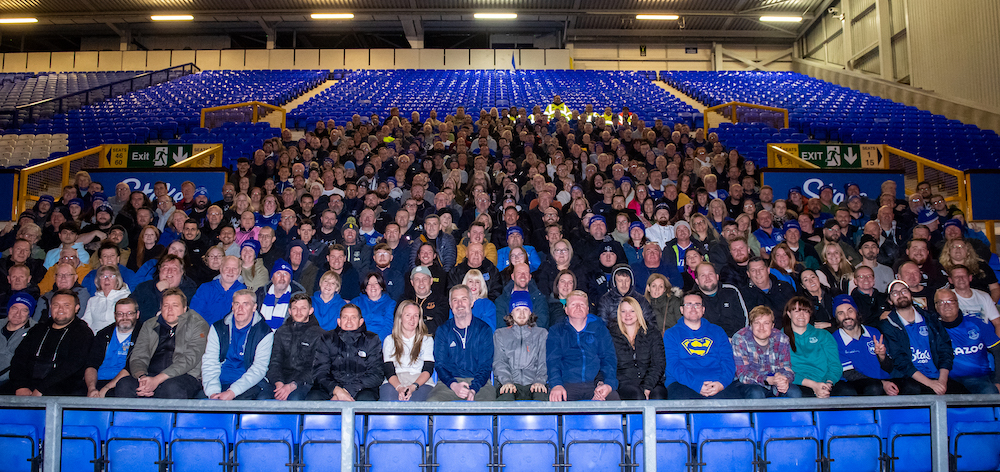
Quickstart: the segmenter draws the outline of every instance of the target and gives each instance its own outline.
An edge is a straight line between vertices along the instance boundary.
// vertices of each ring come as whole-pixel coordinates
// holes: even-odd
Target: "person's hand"
[[[931,380],[928,386],[933,390],[936,395],[943,395],[947,393],[947,385],[939,380]]]
[[[881,380],[884,391],[888,396],[893,396],[898,395],[899,392],[898,387],[895,383],[885,380]]]
[[[593,400],[598,401],[602,401],[606,400],[607,395],[611,393],[612,389],[608,384],[601,383],[594,389],[594,395]]]
[[[346,401],[351,402],[355,401],[353,397],[344,389],[340,387],[335,387],[333,392],[333,396],[330,401]]]
[[[556,402],[563,401],[567,401],[567,393],[564,387],[560,385],[558,385],[550,389],[549,396],[549,401]]]
[[[151,397],[162,381],[158,376],[148,376],[148,375],[139,379],[139,386],[137,390],[137,396]]]
[[[533,393],[547,393],[547,389],[545,385],[541,383],[535,383],[530,386],[530,391]]]
[[[87,397],[92,398],[102,398],[101,391],[100,391],[96,389],[88,389]]]
[[[650,396],[651,390],[648,389],[644,389],[644,395],[646,400],[649,400]]]
[[[467,398],[469,389],[469,384],[465,382],[453,382],[450,386],[451,390],[460,398]]]
[[[235,393],[230,390],[227,390],[222,392],[211,395],[209,399],[218,400],[229,401],[235,399],[236,396]]]
[[[31,392],[31,396],[32,396],[40,397],[44,395],[38,390],[36,389]]]
[[[417,390],[418,386],[415,384],[410,384],[402,389],[399,393],[399,401],[409,401],[413,393]]]
[[[773,376],[773,385],[775,386],[779,393],[786,393],[789,387],[789,382],[787,377],[780,373]]]
[[[32,396],[32,390],[27,388],[20,388],[15,391],[15,395],[18,396]]]
[[[516,392],[516,388],[514,384],[512,383],[504,383],[499,390],[500,395],[501,394],[514,393]]]
[[[470,388],[471,389],[467,389],[467,393],[464,399],[468,401],[474,401],[476,392]]]
[[[278,383],[276,383],[275,395],[275,399],[283,401],[287,401],[290,394],[297,389],[297,382],[291,382],[286,384],[282,383],[280,387],[278,387]]]
[[[832,324],[828,322],[816,322],[815,324],[814,322],[814,327],[818,329],[824,329],[824,330],[829,328],[833,325]]]
[[[873,336],[874,349],[874,353],[878,356],[879,359],[884,359],[886,354],[886,348],[884,342],[883,343],[884,336]]]
[[[831,390],[832,386],[828,383],[824,382],[822,383],[818,383],[817,387],[814,391],[816,394],[817,398],[830,398]]]

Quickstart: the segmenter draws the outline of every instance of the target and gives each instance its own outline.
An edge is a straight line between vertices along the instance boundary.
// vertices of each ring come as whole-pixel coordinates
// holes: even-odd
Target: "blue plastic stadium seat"
[[[427,415],[370,415],[368,421],[368,428],[365,440],[366,444],[365,456],[371,472],[421,472],[426,465],[426,458],[428,419]]]
[[[948,414],[949,434],[951,438],[951,452],[954,457],[956,470],[961,472],[968,471],[991,470],[1000,470],[1000,423],[995,419],[993,408],[948,408]]]
[[[691,415],[691,436],[697,439],[698,462],[702,464],[701,472],[743,471],[754,472],[757,459],[755,436],[748,413],[705,413]]]
[[[837,411],[815,411],[816,425],[821,437],[828,462],[828,472],[878,472],[883,462],[882,443],[878,427],[875,423],[874,412],[870,410],[841,410]]]
[[[925,409],[899,409],[895,410],[876,410],[875,414],[882,436],[885,441],[889,461],[893,470],[921,472],[931,470],[931,452],[929,411]]]
[[[299,461],[303,464],[305,472],[337,472],[341,470],[341,417],[337,415],[317,414],[319,415],[304,415],[299,453]],[[363,429],[363,421],[356,422],[354,456],[354,462],[358,463],[358,449],[361,443],[361,437],[360,433]]]
[[[96,463],[104,461],[103,450],[103,444],[107,437],[107,432],[111,424],[112,412],[108,411],[71,410],[64,411],[61,454],[61,470],[65,472],[94,472]]]
[[[26,472],[33,471],[35,466],[40,459],[40,438],[43,433],[42,429],[33,422],[35,414],[27,412],[36,410],[3,410],[3,414],[11,416],[3,418],[3,423],[0,423],[0,450],[4,453],[3,468],[13,472]],[[41,410],[42,423],[44,423],[44,410]]]
[[[293,471],[294,449],[292,430],[284,429],[276,429],[262,428],[260,429],[239,429],[236,434],[236,442],[234,446],[235,470],[241,472],[272,472],[284,470]]]
[[[779,471],[816,471],[821,458],[821,446],[811,412],[798,411],[800,412],[759,412],[752,415],[754,427],[757,433],[761,456],[766,468]]]
[[[236,414],[198,413],[178,413],[175,426],[170,436],[169,456],[174,472],[217,471],[227,471],[230,446],[234,442],[236,426]]]
[[[657,472],[686,472],[691,464],[691,441],[684,414],[657,414],[656,419],[656,444]],[[644,471],[644,443],[642,415],[627,415],[627,431],[631,431],[631,461],[634,465],[636,472]]]
[[[438,415],[434,417],[433,443],[432,454],[438,471],[442,472],[457,471],[488,472],[492,470],[494,453],[493,432],[493,416]]]
[[[570,471],[603,471],[623,467],[625,456],[625,442],[621,415],[590,414],[592,415],[570,415],[564,416],[564,433],[563,444],[566,460]]]
[[[559,465],[559,445],[557,416],[516,415],[499,415],[498,420],[498,456],[504,472],[531,472],[549,470],[555,471]]]
[[[143,471],[158,472],[165,458],[165,439],[168,438],[174,422],[174,413],[161,412],[140,412],[118,411],[113,418],[113,425],[108,430],[108,438],[106,442],[108,471]]]

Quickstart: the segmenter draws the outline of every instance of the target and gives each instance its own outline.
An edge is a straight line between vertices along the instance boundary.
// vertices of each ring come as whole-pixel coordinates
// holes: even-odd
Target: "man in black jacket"
[[[749,285],[740,288],[749,309],[762,305],[771,308],[772,313],[783,313],[786,302],[796,295],[795,291],[789,283],[779,280],[771,274],[765,262],[759,257],[753,257],[749,260],[747,272],[749,279]],[[782,328],[781,319],[774,316],[774,326],[777,330]]]
[[[500,294],[503,288],[499,271],[494,264],[485,258],[485,252],[482,244],[474,243],[470,243],[467,249],[465,260],[459,263],[450,271],[448,285],[449,288],[462,283],[466,274],[473,269],[479,270],[482,274],[486,282],[487,296],[491,301],[495,300]]]
[[[719,283],[719,276],[712,262],[701,262],[696,269],[696,281],[699,292],[703,295],[704,313],[704,318],[723,329],[730,338],[740,329],[748,325],[748,309],[742,294],[738,288],[732,285]]]
[[[139,329],[135,329],[139,319],[138,304],[132,299],[127,297],[116,302],[114,310],[115,322],[97,332],[91,345],[84,377],[87,388],[87,396],[93,398],[103,398],[109,395],[114,398],[115,387],[120,379],[129,375],[126,369],[127,359],[132,347],[135,343]]]
[[[365,401],[377,401],[379,397],[378,389],[384,379],[381,350],[381,344],[377,334],[361,329],[364,321],[360,310],[355,304],[347,304],[341,310],[336,329],[323,335],[317,342],[313,365],[313,375],[314,387],[307,397],[311,400]]]
[[[59,291],[53,296],[50,318],[32,328],[18,347],[12,359],[8,387],[17,396],[66,396],[87,394],[84,379],[87,357],[93,338],[93,333],[87,324],[76,316],[80,307],[76,293],[71,291]]]
[[[273,399],[280,400],[305,400],[312,386],[312,366],[315,348],[320,337],[325,333],[314,316],[311,299],[306,293],[297,293],[291,297],[289,305],[289,316],[281,327],[275,330],[269,367],[266,378],[269,384],[256,399],[265,400]]]

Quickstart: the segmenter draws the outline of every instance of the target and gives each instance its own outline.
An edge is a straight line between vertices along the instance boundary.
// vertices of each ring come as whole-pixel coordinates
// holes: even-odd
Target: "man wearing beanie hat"
[[[292,295],[306,292],[302,285],[292,280],[293,271],[290,265],[282,259],[278,259],[273,266],[271,273],[271,282],[257,290],[257,305],[261,314],[271,329],[276,329],[281,326],[288,315],[289,303]]]
[[[0,338],[0,383],[0,391],[3,391],[9,377],[10,364],[17,348],[25,337],[30,328],[34,326],[35,322],[31,317],[35,310],[35,299],[25,294],[17,294],[7,302],[7,317],[0,321],[0,329],[3,334]]]
[[[893,308],[884,319],[880,321],[878,328],[884,335],[884,342],[886,349],[894,364],[890,377],[903,379],[903,384],[899,391],[903,394],[938,394],[954,393],[965,389],[948,377],[954,363],[954,354],[951,342],[944,327],[938,317],[919,307],[914,305],[910,287],[901,280],[895,280],[888,286],[889,300]]]
[[[608,325],[616,323],[618,307],[624,297],[631,297],[637,301],[642,311],[642,315],[648,328],[654,331],[659,331],[657,318],[645,297],[636,290],[632,270],[627,264],[617,264],[612,271],[610,289],[599,298],[597,305],[597,315]]]
[[[887,289],[888,285],[895,277],[892,268],[878,262],[880,251],[877,237],[865,233],[861,238],[858,245],[858,250],[862,258],[860,263],[856,267],[866,266],[873,270],[874,276],[874,287],[879,291],[883,292]]]
[[[514,266],[511,276],[511,281],[507,283],[495,301],[497,326],[505,326],[506,318],[510,313],[510,303],[516,293],[527,293],[534,305],[533,312],[537,319],[537,325],[544,328],[549,328],[549,313],[546,295],[543,294],[534,281],[528,265],[523,263]]]
[[[86,323],[76,316],[80,308],[75,292],[59,291],[54,295],[49,319],[32,327],[22,341],[10,362],[9,380],[4,389],[5,393],[12,393],[19,396],[77,396],[86,394],[86,387],[83,376],[86,366],[87,357],[94,334]],[[26,300],[8,305],[23,314],[32,304]]]
[[[528,400],[544,401],[548,400],[546,358],[546,350],[547,330],[536,325],[537,319],[533,313],[533,301],[527,292],[513,292],[510,301],[510,314],[507,318],[507,327],[494,331],[494,352],[493,367],[496,383],[500,385],[498,401]]]
[[[832,396],[848,396],[863,395],[867,396],[894,395],[899,394],[899,385],[889,377],[893,369],[893,359],[888,356],[883,337],[877,329],[863,324],[855,301],[849,295],[839,295],[833,298],[833,307],[839,328],[833,335],[838,347],[839,356],[843,367],[843,378],[832,388]]]
[[[509,265],[509,257],[511,249],[516,247],[520,247],[524,249],[528,256],[528,263],[532,271],[536,271],[542,262],[535,248],[531,246],[524,245],[525,236],[523,228],[519,226],[513,226],[507,229],[507,246],[498,250],[497,255],[498,258],[497,269],[502,271]]]
[[[654,214],[655,224],[645,229],[647,238],[659,244],[661,248],[665,248],[669,241],[673,240],[675,237],[676,226],[670,224],[671,216],[671,211],[668,203],[660,203],[656,206]],[[683,219],[677,223],[682,223],[687,224]]]

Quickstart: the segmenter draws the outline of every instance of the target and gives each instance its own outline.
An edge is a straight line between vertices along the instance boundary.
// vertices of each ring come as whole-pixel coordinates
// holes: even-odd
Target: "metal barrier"
[[[905,190],[907,195],[915,193],[918,182],[928,181],[934,190],[934,194],[941,194],[948,202],[957,206],[967,215],[969,208],[966,180],[964,172],[899,149],[884,144],[882,153],[888,158],[890,170],[904,170],[905,182]]]
[[[709,117],[711,113],[718,112],[727,118],[733,123],[738,123],[744,110],[749,109],[755,109],[775,112],[779,112],[783,114],[783,128],[788,128],[789,124],[788,109],[760,105],[742,102],[730,102],[704,109],[705,125],[705,129],[713,128],[713,124],[709,122]],[[781,123],[771,123],[776,125]]]
[[[644,444],[656,444],[656,414],[661,413],[682,413],[837,410],[857,409],[928,408],[930,413],[930,428],[933,471],[949,471],[949,446],[947,412],[948,406],[1000,406],[1000,395],[922,395],[918,396],[870,397],[833,397],[821,400],[813,399],[713,400],[600,402],[462,402],[442,403],[420,402],[314,402],[181,400],[147,399],[96,399],[77,397],[0,397],[0,409],[46,409],[43,451],[43,472],[58,472],[61,462],[63,410],[146,411],[295,414],[332,413],[341,415],[341,471],[354,471],[353,457],[355,424],[357,415],[388,414],[472,415],[479,414],[551,414],[558,415],[604,413],[642,415]],[[644,457],[646,471],[656,471],[656,447],[644,447]]]
[[[75,109],[164,82],[201,71],[193,62],[156,71],[144,73],[131,78],[122,80],[61,96],[43,100],[16,107],[13,116],[13,122],[18,126],[23,123],[32,122],[39,118],[47,118],[54,114],[64,113],[70,109]],[[51,112],[43,116],[39,109],[48,105],[52,105]],[[71,106],[66,105],[72,100]]]
[[[223,123],[230,122],[249,122],[256,123],[272,112],[280,113],[280,128],[284,129],[286,125],[286,117],[287,111],[283,108],[265,103],[255,101],[205,108],[201,109],[200,127],[210,129],[222,126]]]
[[[65,156],[26,168],[20,171],[18,190],[15,196],[17,214],[23,212],[28,206],[29,201],[33,203],[43,194],[51,194],[58,199],[62,194],[62,188],[70,183],[73,176],[76,172],[85,168],[98,168],[100,158],[103,154],[105,146],[98,146],[81,152]]]
[[[189,158],[171,165],[170,168],[192,168],[190,167],[202,168],[223,167],[223,145],[220,144],[195,154]]]

